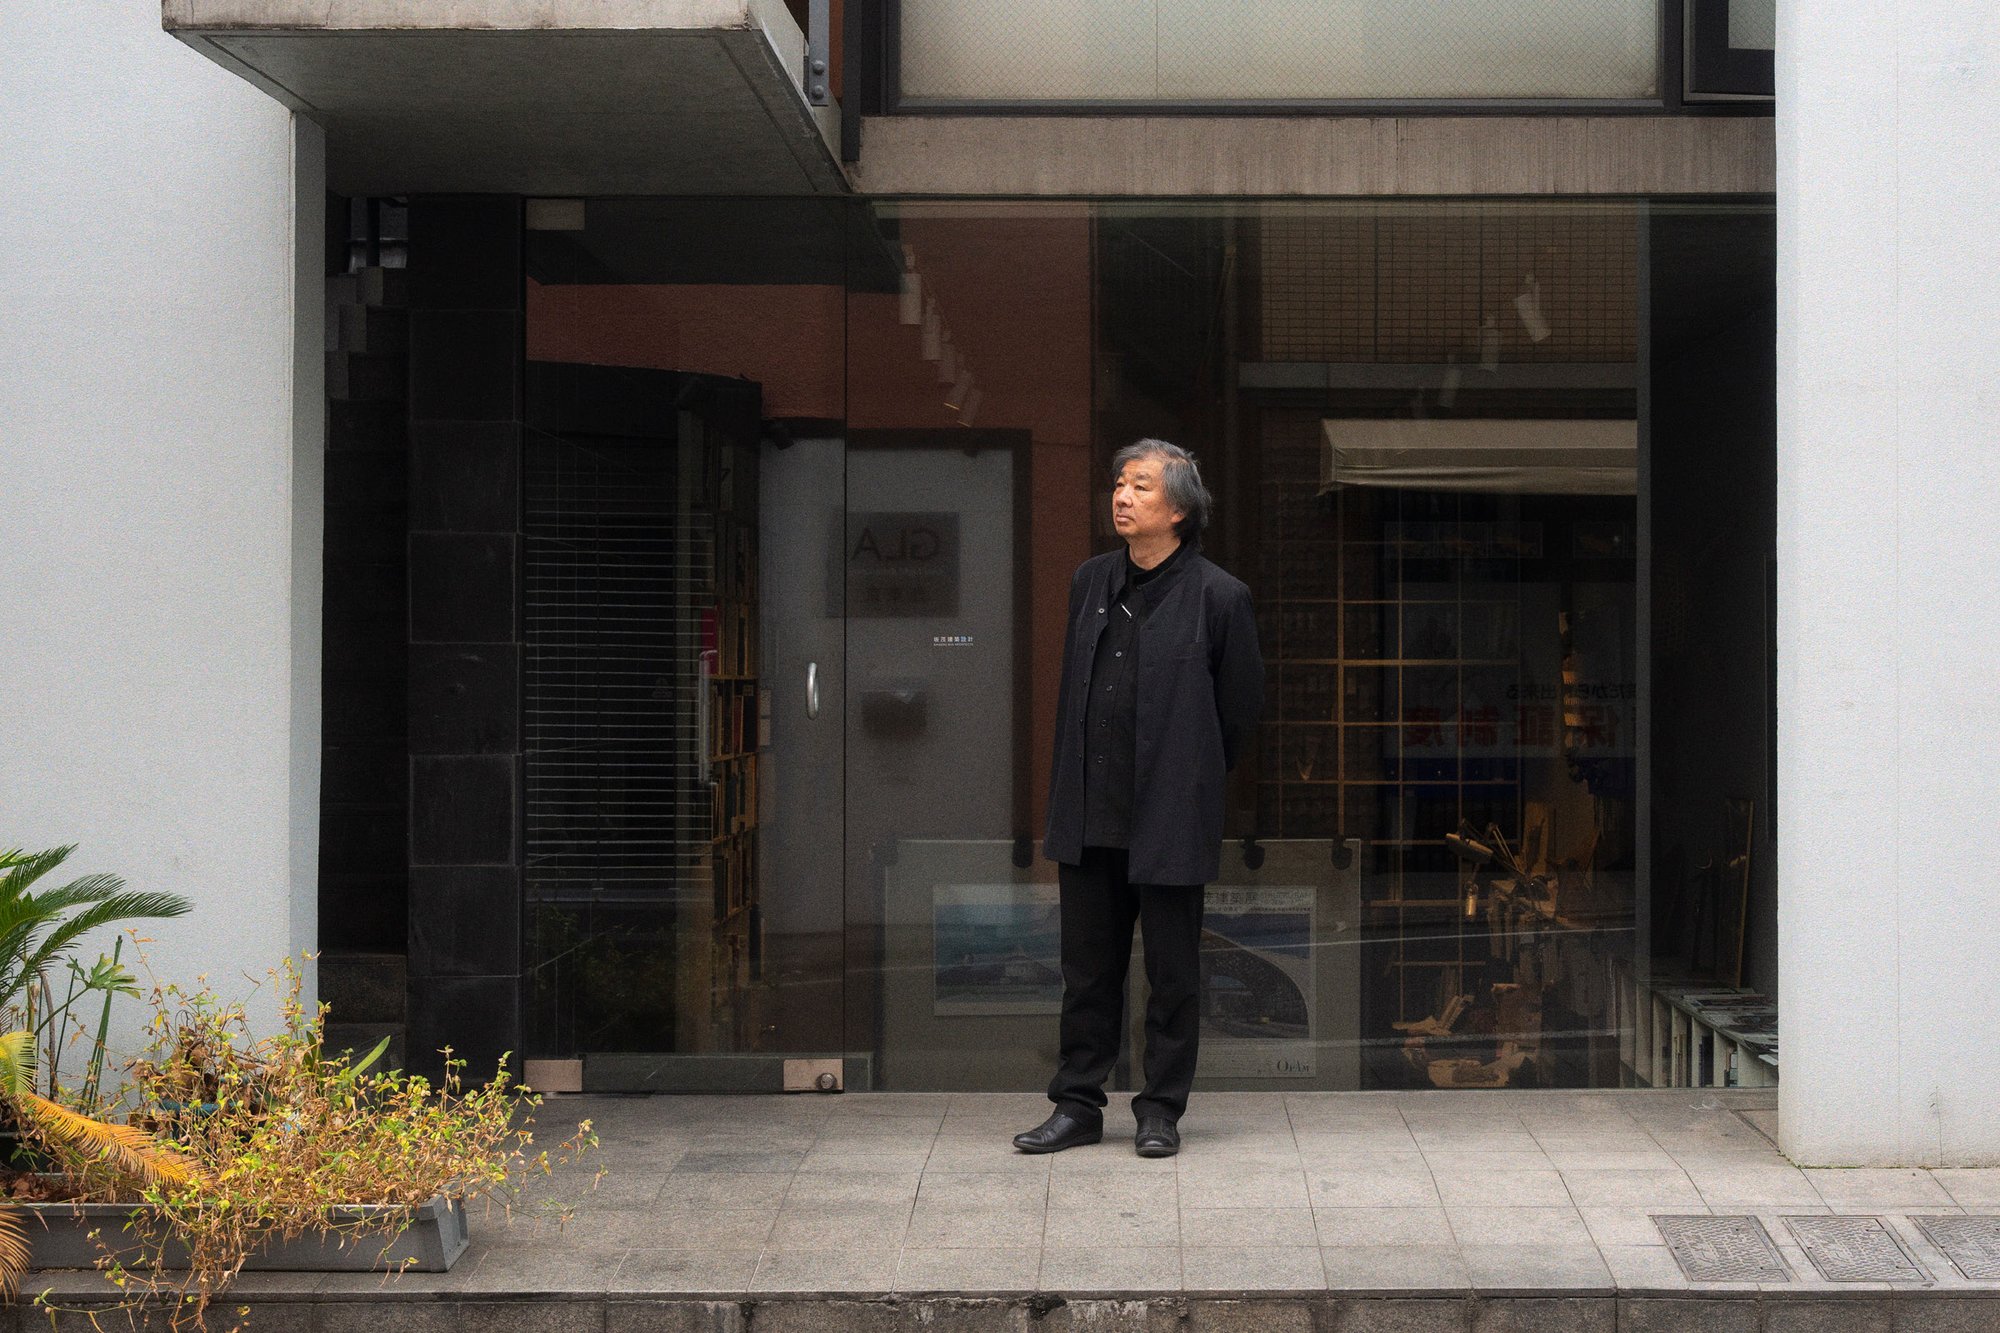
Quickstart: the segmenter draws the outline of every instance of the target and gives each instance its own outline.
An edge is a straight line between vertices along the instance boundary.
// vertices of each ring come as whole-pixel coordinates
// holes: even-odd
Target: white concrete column
[[[1797,1162],[1822,1165],[1991,1165],[2000,1162],[2000,171],[2000,8],[1956,0],[1781,0],[1778,37],[1779,952],[1782,1036],[1781,1143]]]
[[[67,870],[120,873],[136,888],[179,892],[197,904],[192,917],[152,926],[151,962],[161,977],[185,982],[205,973],[221,992],[242,995],[287,953],[314,945],[317,841],[323,177],[318,136],[270,98],[162,33],[157,0],[19,0],[0,12],[0,518],[0,844],[81,844]],[[142,1016],[128,1004],[118,1022],[129,1037]]]

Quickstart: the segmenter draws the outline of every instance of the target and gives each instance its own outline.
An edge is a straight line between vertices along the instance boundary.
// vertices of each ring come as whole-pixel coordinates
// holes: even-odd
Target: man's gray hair
[[[1127,464],[1149,458],[1162,460],[1162,483],[1169,506],[1185,515],[1176,528],[1176,535],[1184,540],[1198,535],[1210,521],[1213,497],[1203,482],[1194,455],[1180,446],[1156,438],[1143,438],[1119,450],[1111,460],[1111,473],[1114,483]]]

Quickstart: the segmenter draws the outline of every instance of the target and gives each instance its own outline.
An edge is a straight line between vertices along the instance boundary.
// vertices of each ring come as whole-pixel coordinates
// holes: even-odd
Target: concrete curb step
[[[1796,1294],[1445,1296],[1352,1295],[1241,1298],[1137,1295],[1124,1298],[1072,1299],[1047,1294],[1015,1297],[901,1297],[783,1296],[734,1301],[585,1297],[559,1293],[476,1300],[412,1296],[358,1290],[337,1296],[240,1295],[218,1301],[219,1313],[248,1333],[714,1333],[1916,1333],[1991,1333],[2000,1327],[2000,1293],[1878,1292]],[[12,1333],[50,1327],[48,1312],[16,1305],[0,1316],[0,1328]],[[88,1327],[88,1305],[68,1303],[55,1327]],[[168,1327],[164,1313],[131,1328]]]

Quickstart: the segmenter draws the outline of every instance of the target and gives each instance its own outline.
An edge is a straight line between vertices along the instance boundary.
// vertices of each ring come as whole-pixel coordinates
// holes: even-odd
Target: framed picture
[[[1200,1055],[1202,1075],[1219,1078],[1313,1078],[1317,1071],[1316,1046],[1318,1002],[1314,947],[1318,891],[1311,884],[1222,884],[1209,888],[1200,947],[1201,994]]]
[[[1062,996],[1059,899],[1056,885],[1031,883],[938,884],[932,888],[933,1014],[937,1016],[972,1015],[1058,1015]]]

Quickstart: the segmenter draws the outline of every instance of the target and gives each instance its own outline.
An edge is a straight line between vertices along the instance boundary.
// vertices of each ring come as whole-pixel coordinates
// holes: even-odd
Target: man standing
[[[1073,579],[1060,689],[1044,851],[1059,864],[1063,998],[1059,1066],[1048,1091],[1056,1109],[1042,1125],[1013,1138],[1022,1152],[1052,1152],[1101,1140],[1106,1081],[1119,1049],[1125,982],[1135,920],[1141,925],[1150,998],[1145,1018],[1144,1089],[1132,1100],[1140,1156],[1169,1157],[1180,1149],[1178,1127],[1195,1074],[1199,1012],[1199,946],[1205,886],[1219,871],[1226,773],[1243,751],[1260,710],[1264,685],[1254,617],[1247,587],[1203,557],[1197,542],[1213,503],[1190,453],[1165,441],[1146,439],[1120,450],[1113,460],[1112,518],[1126,548],[1084,561]]]

